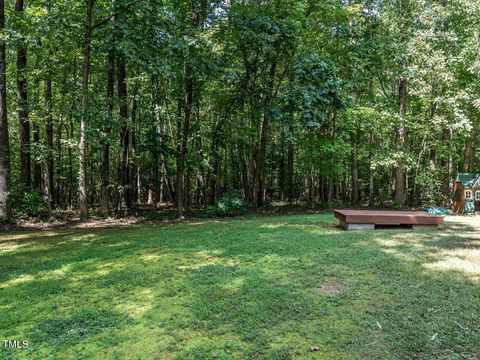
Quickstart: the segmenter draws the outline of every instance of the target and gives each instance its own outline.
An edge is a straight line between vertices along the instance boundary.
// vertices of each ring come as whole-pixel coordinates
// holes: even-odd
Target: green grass
[[[75,228],[29,232],[14,232],[0,235],[0,339],[29,340],[29,349],[5,350],[1,342],[0,358],[117,359],[294,359],[478,359],[480,352],[480,235],[464,218],[451,218],[446,228],[438,232],[379,231],[371,232],[344,232],[332,226],[334,219],[329,215],[294,216],[227,220],[161,225],[137,225],[112,228]],[[324,286],[336,288],[340,292],[323,292]],[[311,353],[312,345],[319,350]]]

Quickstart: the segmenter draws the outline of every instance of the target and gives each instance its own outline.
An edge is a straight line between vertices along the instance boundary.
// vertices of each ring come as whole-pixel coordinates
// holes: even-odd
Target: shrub
[[[442,183],[443,176],[442,172],[438,170],[436,171],[428,170],[430,171],[421,171],[418,175],[416,179],[417,186],[419,187],[419,196],[418,201],[420,206],[427,207],[437,207],[442,205],[444,199],[444,195],[443,182]]]
[[[232,190],[225,193],[221,199],[213,206],[209,206],[207,210],[207,214],[211,216],[236,216],[241,214],[246,210],[244,198],[244,190]]]
[[[25,191],[20,190],[14,191],[11,195],[12,206],[13,212],[15,217],[24,219],[33,216],[39,216],[47,214],[48,212],[43,196],[41,192],[37,190]]]

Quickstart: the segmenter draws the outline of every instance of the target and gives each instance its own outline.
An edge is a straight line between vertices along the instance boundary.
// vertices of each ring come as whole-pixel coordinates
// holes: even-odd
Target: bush
[[[441,206],[444,200],[443,176],[442,172],[438,170],[434,171],[430,170],[431,171],[421,171],[416,178],[416,182],[419,189],[419,196],[418,201],[420,206],[427,207],[436,207]]]
[[[244,190],[232,190],[225,193],[223,197],[213,206],[209,206],[206,213],[210,216],[236,216],[242,214],[246,210],[244,198]]]
[[[18,190],[19,191],[14,191],[11,195],[13,213],[16,218],[20,218],[25,219],[32,216],[39,216],[43,215],[48,214],[48,210],[41,192],[37,190],[26,191]]]

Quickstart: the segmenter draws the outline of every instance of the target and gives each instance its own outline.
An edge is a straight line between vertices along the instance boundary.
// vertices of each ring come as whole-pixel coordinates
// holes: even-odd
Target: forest
[[[66,210],[76,212],[83,221],[93,215],[105,217],[133,214],[142,209],[172,208],[180,219],[193,210],[206,210],[226,197],[239,198],[253,211],[272,204],[302,204],[310,208],[340,206],[403,207],[450,206],[455,173],[480,171],[477,154],[480,107],[480,3],[475,0],[58,0],[0,1],[0,219],[9,220]]]

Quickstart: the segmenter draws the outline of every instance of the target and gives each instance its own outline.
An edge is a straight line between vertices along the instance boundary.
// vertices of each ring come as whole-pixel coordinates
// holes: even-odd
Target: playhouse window
[[[471,190],[466,190],[465,193],[465,200],[469,200],[473,199],[473,195]]]
[[[476,191],[475,194],[475,199],[476,201],[480,201],[480,191]]]

